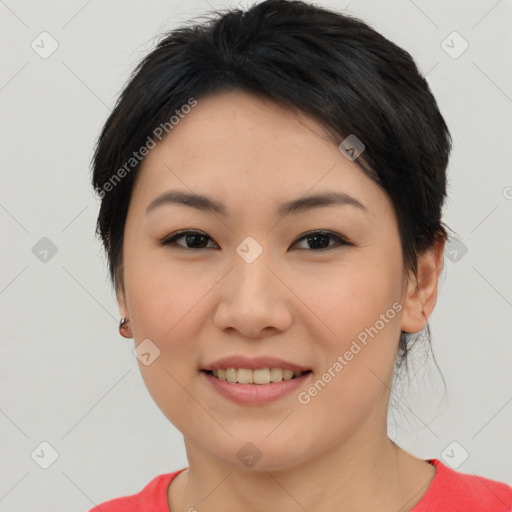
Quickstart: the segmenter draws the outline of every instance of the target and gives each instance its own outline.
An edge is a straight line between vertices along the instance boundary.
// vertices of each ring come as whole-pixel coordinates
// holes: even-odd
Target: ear
[[[119,290],[116,295],[119,309],[121,318],[122,317],[129,317],[128,310],[126,303],[125,293],[124,290]]]
[[[129,317],[125,291],[124,282],[122,276],[122,274],[118,273],[118,286],[116,292],[116,297],[121,317]]]
[[[436,305],[439,277],[444,265],[444,248],[446,240],[433,243],[435,244],[424,253],[418,256],[418,276],[410,275],[402,301],[403,308],[402,323],[401,330],[407,332],[412,333],[419,332],[426,326],[428,318]]]

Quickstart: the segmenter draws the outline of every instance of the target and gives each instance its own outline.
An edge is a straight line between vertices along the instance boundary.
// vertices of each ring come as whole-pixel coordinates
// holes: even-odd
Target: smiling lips
[[[205,372],[219,379],[230,383],[251,384],[265,384],[276,383],[300,377],[304,373],[308,373],[312,370],[275,357],[268,357],[248,358],[244,356],[232,356],[220,359],[202,369]]]
[[[254,370],[245,368],[232,368],[222,369],[214,370],[203,370],[199,372],[213,391],[233,402],[247,406],[260,405],[278,400],[287,396],[296,391],[308,381],[313,374],[311,370],[299,372],[297,377],[291,370],[276,368],[262,368]],[[227,381],[228,376],[232,381],[236,378],[235,382]],[[272,374],[275,381],[269,380]],[[278,376],[281,380],[277,381]]]
[[[266,368],[253,370],[244,368],[226,368],[207,372],[217,378],[231,383],[250,384],[259,384],[264,385],[266,384],[280,382],[284,380],[290,380],[298,377],[307,372],[294,372],[290,370],[278,368]]]

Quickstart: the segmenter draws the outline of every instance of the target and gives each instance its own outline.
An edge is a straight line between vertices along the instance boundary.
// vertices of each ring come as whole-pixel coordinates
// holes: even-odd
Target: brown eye
[[[166,246],[172,245],[173,246],[178,246],[183,249],[203,249],[207,248],[205,244],[206,244],[206,240],[211,239],[208,235],[198,231],[181,231],[168,237],[161,241],[161,245]],[[176,242],[184,238],[186,246]]]
[[[353,245],[346,239],[340,235],[327,231],[312,231],[299,238],[297,242],[304,240],[315,248],[317,252],[343,245]],[[336,244],[329,244],[329,239],[335,240]]]

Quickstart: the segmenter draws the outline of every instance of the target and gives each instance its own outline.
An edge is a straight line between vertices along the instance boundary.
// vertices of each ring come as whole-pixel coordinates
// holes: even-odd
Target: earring
[[[129,319],[125,317],[124,317],[120,320],[119,327],[119,331],[121,335],[122,336],[126,338],[132,338],[132,335],[131,330],[126,324],[128,323]]]

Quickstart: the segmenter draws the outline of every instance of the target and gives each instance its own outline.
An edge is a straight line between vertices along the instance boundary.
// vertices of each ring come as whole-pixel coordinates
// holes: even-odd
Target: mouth
[[[222,380],[234,384],[252,384],[265,385],[284,381],[297,379],[307,374],[312,373],[312,370],[300,371],[294,371],[286,369],[276,368],[263,368],[254,370],[243,368],[225,368],[227,369],[207,370],[200,370],[203,372],[219,380]]]

